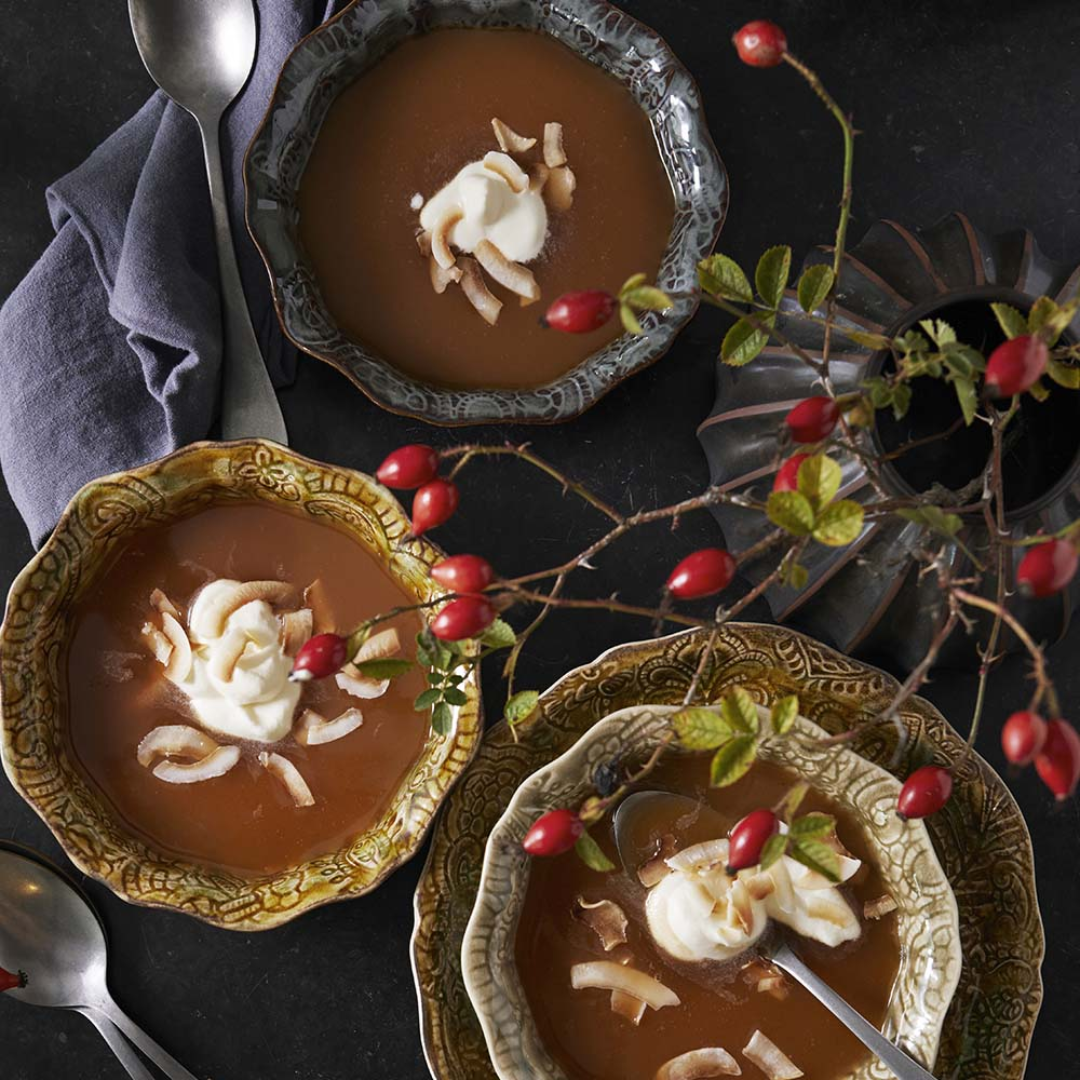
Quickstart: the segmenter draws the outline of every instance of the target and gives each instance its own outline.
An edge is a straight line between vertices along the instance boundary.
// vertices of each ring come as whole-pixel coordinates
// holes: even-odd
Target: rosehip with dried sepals
[[[535,821],[528,831],[522,843],[523,848],[528,855],[535,857],[547,857],[560,855],[572,849],[585,831],[585,825],[576,813],[567,809],[558,809],[547,812]]]
[[[469,554],[450,556],[432,567],[429,574],[436,582],[448,590],[460,594],[480,594],[494,581],[495,574],[491,564],[480,556]]]
[[[479,596],[462,596],[451,601],[440,611],[431,624],[431,630],[435,637],[445,641],[459,641],[478,636],[494,622],[497,616],[496,610],[488,600]]]
[[[1056,719],[1049,722],[1045,741],[1041,751],[1035,758],[1035,768],[1043,782],[1060,801],[1067,799],[1074,793],[1080,780],[1080,735],[1066,720]]]
[[[726,870],[730,876],[743,869],[760,864],[763,849],[766,843],[779,830],[779,819],[773,811],[768,809],[758,809],[745,816],[732,829],[729,836],[729,852]]]
[[[291,681],[302,682],[329,677],[339,671],[348,660],[348,647],[347,640],[339,635],[331,633],[325,633],[311,637],[298,651],[289,677]]]
[[[618,299],[603,290],[566,292],[551,304],[541,321],[544,326],[568,333],[587,333],[598,329],[610,321],[618,306]]]
[[[902,787],[897,806],[898,816],[903,820],[923,818],[939,811],[945,806],[951,796],[953,787],[953,779],[950,771],[940,766],[928,765],[918,769],[910,775]]]
[[[437,474],[439,462],[439,455],[432,447],[420,444],[409,444],[396,449],[385,459],[376,472],[377,479],[388,487],[398,489],[411,489],[419,487],[434,479]]]
[[[733,578],[737,567],[735,560],[727,551],[717,548],[706,548],[695,552],[685,558],[676,565],[666,582],[666,590],[678,600],[689,600],[710,596],[725,589]]]
[[[28,981],[26,973],[22,971],[12,973],[0,966],[0,992],[7,991],[13,989],[20,989],[25,987]]]
[[[1003,726],[1001,739],[1004,755],[1011,764],[1022,766],[1028,766],[1041,751],[1046,739],[1048,727],[1044,719],[1033,711],[1025,710],[1012,713]]]
[[[813,455],[807,453],[796,453],[787,459],[778,471],[774,480],[773,491],[796,491],[798,487],[798,473],[802,463]]]
[[[1040,377],[1046,369],[1049,357],[1049,349],[1042,339],[1033,335],[1021,335],[1005,342],[992,351],[988,359],[985,374],[985,383],[988,391],[1000,397],[1010,397],[1028,390]]]
[[[454,514],[459,502],[459,494],[457,486],[450,480],[437,478],[424,484],[417,491],[413,499],[411,528],[414,536],[420,536],[429,530],[445,523]]]
[[[1043,598],[1056,594],[1066,587],[1076,574],[1079,559],[1075,546],[1068,540],[1052,539],[1031,547],[1022,559],[1017,569],[1017,583],[1022,593],[1028,596]]]
[[[749,66],[760,67],[772,67],[780,64],[787,49],[787,40],[784,31],[776,24],[767,20],[754,20],[741,27],[732,37],[740,59]]]
[[[834,430],[840,415],[838,406],[832,398],[827,396],[815,396],[804,400],[797,405],[787,414],[785,421],[793,440],[798,443],[816,443],[825,439]]]

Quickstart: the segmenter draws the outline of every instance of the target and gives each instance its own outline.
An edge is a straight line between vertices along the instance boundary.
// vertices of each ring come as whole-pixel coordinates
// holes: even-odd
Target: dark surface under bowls
[[[897,4],[874,1],[828,6],[777,0],[766,9],[744,0],[721,7],[696,0],[637,1],[624,6],[663,34],[702,86],[710,123],[731,175],[733,198],[721,248],[748,263],[770,243],[791,242],[798,256],[831,236],[840,150],[833,124],[792,71],[754,72],[738,64],[726,39],[740,23],[765,13],[784,23],[793,46],[818,68],[836,97],[854,108],[860,129],[853,238],[880,216],[919,226],[960,206],[989,232],[1030,226],[1050,258],[1080,261],[1080,221],[1076,208],[1080,155],[1074,112],[1080,92],[1080,11],[1070,2]],[[236,1080],[424,1079],[408,955],[412,893],[421,865],[414,861],[369,898],[324,909],[267,935],[232,935],[175,915],[131,908],[90,883],[113,942],[111,983],[119,1002],[199,1076]],[[0,0],[4,45],[0,68],[0,194],[5,216],[0,248],[0,296],[10,291],[51,235],[42,195],[44,185],[73,166],[142,102],[151,89],[131,41],[124,5],[29,4]],[[664,361],[618,388],[581,420],[554,429],[489,429],[480,436],[523,438],[624,506],[673,500],[701,489],[709,475],[694,432],[713,399],[713,361],[723,321],[703,311]],[[1080,907],[1080,808],[1073,802],[1058,814],[1033,774],[1012,782],[1033,834],[1047,937],[1046,998],[1027,1074],[1031,1080],[1053,1080],[1076,1073],[1080,1036],[1074,1017],[1080,982],[1075,920]],[[436,538],[451,550],[479,550],[509,573],[570,556],[593,515],[533,475],[482,464],[463,481],[463,513]],[[282,402],[298,451],[370,470],[394,444],[423,437],[447,446],[469,433],[436,430],[385,414],[329,367],[308,360]],[[123,1074],[85,1019],[1,1001],[0,1074],[9,1080],[112,1080]],[[678,557],[718,536],[712,518],[687,519],[674,537],[661,528],[634,536],[589,579],[592,590],[645,600]],[[543,685],[612,644],[641,636],[645,626],[601,615],[552,619],[531,646],[521,685]],[[993,765],[1003,766],[995,730],[1026,695],[1023,664],[1013,658],[995,677],[980,747]],[[64,861],[48,832],[5,782],[0,782],[0,833]],[[31,553],[22,524],[6,499],[0,507],[0,585],[5,588]],[[966,723],[974,680],[942,671],[926,693],[958,726]],[[1080,698],[1080,625],[1051,651],[1066,704]]]

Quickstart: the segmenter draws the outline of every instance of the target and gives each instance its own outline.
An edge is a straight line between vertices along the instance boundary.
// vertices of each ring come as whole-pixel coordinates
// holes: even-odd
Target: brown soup
[[[673,225],[674,199],[647,116],[620,82],[549,36],[525,30],[445,29],[407,40],[341,94],[329,110],[304,173],[299,193],[300,235],[328,308],[343,331],[402,371],[426,383],[458,388],[516,388],[541,386],[561,376],[621,333],[617,319],[600,331],[579,335],[545,331],[537,320],[548,304],[565,291],[599,288],[615,292],[633,272],[656,276]],[[545,121],[564,125],[566,153],[578,182],[571,210],[549,214],[550,236],[539,258],[529,264],[541,288],[540,302],[524,307],[505,288],[489,283],[504,305],[496,326],[486,325],[457,286],[436,296],[414,239],[419,215],[409,204],[416,192],[429,199],[466,164],[497,148],[490,123],[495,116],[524,136],[542,137]]]
[[[702,965],[680,965],[652,943],[642,911],[645,891],[635,877],[619,870],[609,875],[597,874],[571,854],[553,859],[534,859],[516,941],[516,962],[530,1007],[545,1046],[572,1080],[652,1080],[661,1065],[684,1052],[703,1047],[722,1046],[742,1065],[745,1076],[761,1074],[740,1052],[758,1028],[813,1080],[840,1080],[869,1057],[863,1045],[807,992],[787,978],[782,1002],[748,982],[741,960],[711,965],[707,978],[692,970]],[[644,824],[653,841],[671,833],[681,847],[720,836],[751,809],[775,804],[792,785],[792,776],[776,766],[761,761],[735,786],[718,790],[708,787],[708,755],[671,754],[647,781],[647,787],[675,791],[701,799],[716,815],[704,811],[695,822],[655,819]],[[607,898],[620,904],[629,918],[628,947],[633,965],[660,980],[680,997],[681,1005],[646,1012],[638,1027],[611,1011],[609,992],[593,989],[575,990],[570,987],[570,967],[586,960],[611,959],[592,930],[571,916],[577,897],[593,902]],[[898,968],[900,951],[893,913],[878,921],[864,920],[860,938],[835,949],[798,937],[798,952],[814,970],[876,1026],[883,1021]],[[839,839],[864,865],[846,888],[853,910],[861,916],[863,904],[887,893],[858,824],[840,806],[812,791],[798,811],[819,810],[836,815]],[[605,852],[618,864],[608,816],[593,832]]]
[[[210,579],[284,580],[302,589],[319,578],[328,598],[321,616],[345,633],[368,616],[411,601],[365,549],[338,529],[261,504],[213,505],[177,523],[141,532],[115,553],[99,578],[78,602],[67,659],[67,692],[71,748],[79,765],[129,827],[157,849],[244,874],[269,873],[334,850],[379,820],[398,786],[419,757],[429,730],[429,716],[412,710],[412,701],[424,684],[417,670],[393,681],[384,697],[361,702],[341,691],[332,679],[305,684],[296,715],[309,707],[330,718],[355,705],[363,712],[363,726],[335,742],[304,747],[290,736],[275,745],[245,744],[240,762],[222,777],[189,784],[165,783],[136,761],[136,748],[147,733],[159,725],[188,724],[197,727],[184,693],[166,680],[139,631],[152,613],[147,597],[159,587],[184,611],[195,592]],[[315,798],[314,806],[295,807],[283,785],[257,763],[260,750],[280,752],[297,766]],[[403,643],[409,643],[421,625],[415,617],[402,617],[395,624]]]

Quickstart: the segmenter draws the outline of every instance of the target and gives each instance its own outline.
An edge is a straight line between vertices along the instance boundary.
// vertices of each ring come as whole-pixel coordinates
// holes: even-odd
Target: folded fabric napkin
[[[0,310],[0,462],[11,494],[37,545],[47,536],[72,493],[95,476],[137,465],[211,434],[216,421],[221,369],[221,314],[211,213],[199,134],[194,119],[158,92],[79,167],[52,185],[45,194],[56,237]],[[298,40],[341,5],[327,0],[258,0],[258,54],[250,81],[228,114],[221,130],[234,240],[252,320],[275,385],[286,385],[293,377],[295,357],[276,323],[264,269],[244,226],[242,164],[244,152],[265,111],[282,63]]]

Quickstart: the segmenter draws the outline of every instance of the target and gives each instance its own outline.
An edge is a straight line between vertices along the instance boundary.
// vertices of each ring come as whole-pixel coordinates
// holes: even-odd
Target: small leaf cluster
[[[1026,318],[1019,310],[1003,302],[992,303],[991,307],[1004,334],[1010,339],[1027,334],[1038,334],[1051,349],[1057,345],[1062,334],[1075,317],[1080,305],[1080,297],[1060,305],[1050,297],[1041,296],[1033,304]],[[1080,367],[1067,363],[1066,359],[1077,359],[1077,349],[1073,347],[1065,351],[1065,357],[1051,356],[1047,364],[1046,374],[1053,382],[1066,389],[1075,390],[1080,389]],[[1029,391],[1039,400],[1044,400],[1050,391],[1040,379]]]
[[[827,546],[846,546],[858,538],[863,528],[864,514],[862,506],[853,500],[836,498],[842,482],[842,472],[839,464],[826,454],[818,453],[801,462],[797,476],[797,491],[774,491],[769,494],[765,510],[770,521],[793,537],[809,537]],[[797,585],[801,576],[793,568],[788,573],[790,584]]]
[[[629,333],[636,336],[645,336],[645,331],[638,317],[641,312],[652,311],[664,311],[673,307],[673,301],[664,291],[652,285],[647,284],[647,275],[642,272],[633,276],[626,281],[617,295],[620,316],[624,329]]]

